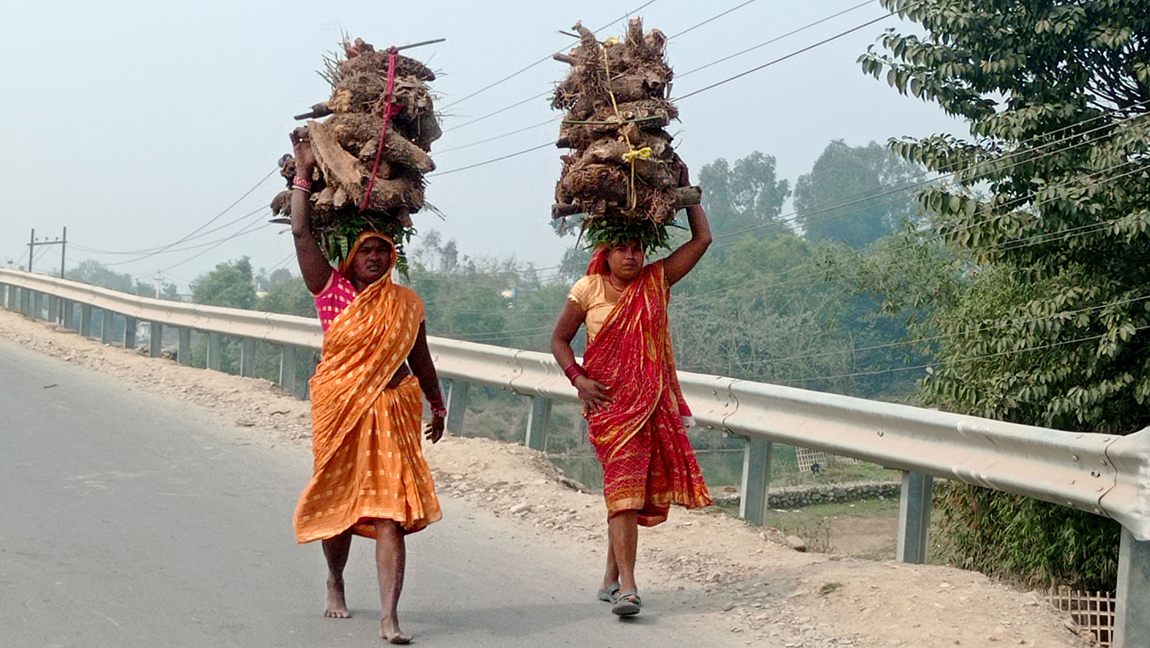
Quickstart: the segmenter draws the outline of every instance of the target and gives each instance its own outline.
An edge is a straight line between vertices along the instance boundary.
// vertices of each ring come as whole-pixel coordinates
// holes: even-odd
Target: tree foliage
[[[790,193],[789,181],[777,179],[775,158],[757,151],[737,161],[732,168],[726,160],[721,158],[702,167],[698,173],[697,182],[704,187],[703,204],[710,219],[713,233],[717,235],[756,230],[776,222]]]
[[[882,0],[882,5],[919,24],[918,35],[890,31],[881,39],[886,52],[871,51],[859,59],[864,71],[885,79],[900,92],[931,101],[968,122],[973,139],[939,136],[894,142],[893,151],[952,179],[921,193],[919,203],[933,218],[939,235],[971,265],[969,280],[951,308],[940,309],[932,322],[940,335],[934,374],[924,382],[921,397],[928,405],[1000,419],[1077,431],[1126,433],[1150,424],[1150,355],[1148,347],[1150,265],[1147,103],[1150,99],[1150,16],[1141,2],[1111,0],[1086,3],[1045,0]],[[1038,503],[1023,523],[1003,524],[1002,510],[1022,511],[1015,498],[987,495],[963,487],[946,500],[948,527],[967,563],[989,572],[1009,568],[1016,576],[1108,587],[1115,576],[1117,527],[1081,512],[1058,512]],[[1036,537],[1056,543],[1037,552],[1032,545]]]
[[[195,303],[234,308],[249,309],[253,308],[257,299],[252,266],[247,256],[235,261],[220,263],[210,272],[200,276],[194,283],[192,290],[193,299]]]
[[[873,142],[866,146],[850,147],[840,139],[831,142],[816,161],[810,173],[799,177],[794,189],[794,203],[798,220],[808,241],[844,242],[854,248],[860,248],[895,231],[903,222],[913,220],[915,214],[912,193],[908,190],[921,175],[920,167],[895,156],[887,149]]]
[[[77,267],[64,273],[67,279],[145,297],[157,297],[155,286],[135,279],[129,273],[118,273],[99,262],[91,259],[87,259],[79,263]],[[176,284],[162,283],[159,298],[171,300],[178,299]]]

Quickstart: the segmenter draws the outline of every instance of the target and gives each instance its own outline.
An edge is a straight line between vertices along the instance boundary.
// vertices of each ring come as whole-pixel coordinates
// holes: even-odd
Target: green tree
[[[135,293],[132,275],[125,273],[117,273],[106,266],[94,260],[88,259],[80,262],[76,268],[66,271],[65,278],[127,293]]]
[[[827,241],[844,242],[855,248],[859,248],[893,232],[901,223],[914,218],[914,201],[910,190],[892,193],[893,189],[913,186],[913,180],[921,175],[919,167],[893,155],[889,150],[873,142],[866,146],[850,147],[840,139],[831,142],[816,161],[810,173],[799,177],[794,190],[794,203],[798,219],[807,240],[813,242]]]
[[[192,289],[192,296],[195,303],[243,309],[252,309],[257,300],[252,267],[247,256],[236,261],[219,263],[214,270],[197,278]]]
[[[921,397],[926,404],[960,412],[1075,431],[1125,433],[1150,424],[1150,341],[1146,286],[1150,284],[1150,190],[1146,184],[1150,90],[1150,16],[1143,3],[1117,0],[1084,3],[1044,0],[881,0],[883,5],[919,25],[914,35],[889,31],[881,40],[887,52],[870,51],[859,59],[864,71],[885,78],[900,92],[938,103],[946,112],[967,120],[974,140],[943,136],[896,142],[894,152],[938,172],[953,173],[951,185],[937,185],[918,196],[945,241],[970,264],[969,280],[951,307],[938,309],[932,321],[941,337],[936,344],[934,373],[923,383]],[[1081,512],[958,486],[944,498],[944,519],[961,563],[989,572],[1009,573],[1021,579],[1069,582],[1095,588],[1111,587],[1116,573],[1117,525]]]
[[[267,281],[265,289],[256,302],[255,310],[307,317],[316,317],[315,302],[314,298],[308,290],[301,277],[291,275],[286,269],[282,273],[277,270]]]
[[[701,168],[694,179],[703,189],[703,205],[707,210],[713,233],[717,235],[745,231],[762,232],[766,226],[776,223],[790,192],[787,180],[778,180],[776,176],[776,161],[774,157],[757,151],[737,161],[732,168],[725,159],[721,158]],[[781,225],[772,229],[777,233],[786,229]]]

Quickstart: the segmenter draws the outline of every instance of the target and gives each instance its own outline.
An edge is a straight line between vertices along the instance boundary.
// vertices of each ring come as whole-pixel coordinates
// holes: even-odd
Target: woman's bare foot
[[[344,584],[341,580],[339,581],[329,578],[327,582],[327,590],[325,600],[325,607],[324,616],[330,618],[350,618],[350,614],[346,605],[344,591]]]
[[[402,633],[396,620],[389,621],[385,619],[381,622],[380,637],[391,644],[403,645],[411,643],[411,637]]]

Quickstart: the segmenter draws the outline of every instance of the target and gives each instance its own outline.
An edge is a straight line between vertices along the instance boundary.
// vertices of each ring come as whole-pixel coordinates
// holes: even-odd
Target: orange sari
[[[604,470],[604,490],[609,514],[636,509],[640,526],[654,526],[665,521],[671,502],[690,508],[706,506],[712,502],[683,425],[679,407],[683,400],[679,387],[670,338],[667,311],[670,294],[662,261],[646,265],[637,279],[623,291],[619,301],[584,356],[584,367],[593,380],[611,386],[612,404],[587,416],[591,440]]]
[[[385,386],[407,357],[415,343],[423,315],[423,304],[412,290],[393,284],[387,276],[365,288],[333,322],[324,337],[323,359],[310,383],[312,393],[314,474],[299,500],[294,518],[296,537],[299,544],[333,537],[349,529],[359,536],[375,537],[373,519],[393,519],[409,532],[414,532],[441,518],[441,510],[434,492],[434,482],[421,450],[422,395],[416,378],[409,375],[393,390]]]

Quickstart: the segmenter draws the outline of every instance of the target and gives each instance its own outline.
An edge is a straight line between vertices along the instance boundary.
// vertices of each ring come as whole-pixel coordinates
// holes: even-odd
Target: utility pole
[[[31,236],[29,246],[29,255],[28,272],[31,273],[33,264],[35,247],[45,245],[61,245],[61,266],[60,277],[64,279],[65,268],[66,232],[66,225],[63,229],[63,239],[58,239],[51,241],[36,241],[35,232],[34,227],[31,231]]]
[[[154,278],[156,289],[155,296],[156,300],[161,298],[162,275],[158,273]]]

